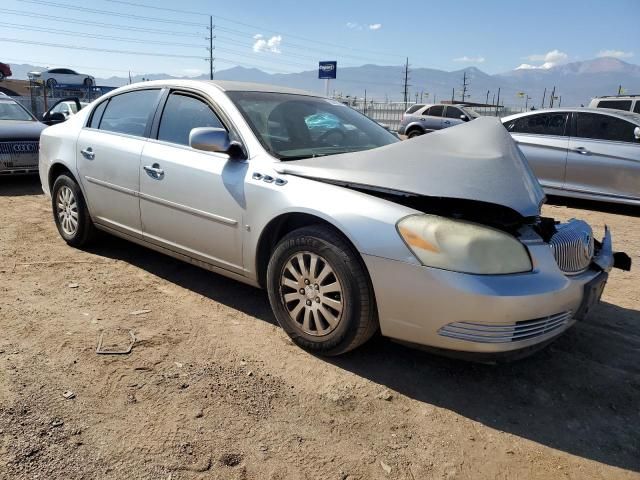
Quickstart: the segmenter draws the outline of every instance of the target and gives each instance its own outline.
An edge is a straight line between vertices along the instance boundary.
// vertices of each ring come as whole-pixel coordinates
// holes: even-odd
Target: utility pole
[[[488,89],[487,91],[485,105],[489,104],[488,103],[488,99],[490,91]]]
[[[559,102],[558,107],[561,107],[562,97],[563,96],[559,96]]]
[[[408,83],[409,81],[409,67],[408,58],[407,56],[404,70],[403,95],[404,103],[406,109],[409,99],[409,88],[410,84]]]
[[[366,116],[367,110],[367,91],[365,88],[364,93],[364,99],[363,112]]]
[[[451,104],[454,104],[455,90],[455,88],[452,88],[452,91]]]
[[[500,99],[500,87],[498,90],[497,96],[497,100],[495,114],[496,118],[498,116],[498,112]]]
[[[209,58],[208,60],[209,64],[210,80],[213,80],[214,76],[214,63],[215,57],[213,56],[214,48],[214,39],[216,38],[214,34],[214,29],[215,27],[213,23],[213,16],[210,16],[210,23],[208,28],[209,32],[209,36],[205,39],[209,40],[209,45],[208,49],[209,53]]]
[[[542,100],[541,107],[542,108],[544,108],[544,106],[546,95],[546,87],[545,87]]]
[[[462,103],[466,102],[465,101],[465,98],[469,97],[471,95],[467,95],[468,87],[469,85],[466,71],[464,71],[463,74],[462,95],[461,94],[462,99]]]
[[[554,85],[550,98],[549,107],[552,108],[553,108],[553,105],[555,97],[555,89],[556,87]]]
[[[619,85],[618,91],[617,95],[621,95],[622,93],[622,89],[623,91],[622,85]]]

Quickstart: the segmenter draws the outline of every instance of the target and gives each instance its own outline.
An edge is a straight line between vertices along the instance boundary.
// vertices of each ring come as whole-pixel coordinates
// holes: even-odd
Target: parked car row
[[[266,289],[276,319],[295,343],[313,352],[334,356],[357,347],[379,330],[384,336],[458,355],[524,355],[547,344],[587,315],[599,300],[612,267],[629,268],[628,256],[613,253],[611,235],[607,228],[599,241],[589,225],[577,219],[563,224],[540,216],[545,193],[511,135],[496,118],[475,118],[461,106],[444,106],[438,118],[458,121],[461,125],[403,142],[371,120],[341,103],[292,89],[239,83],[171,80],[132,85],[111,92],[69,118],[64,125],[53,126],[42,133],[39,169],[43,191],[51,197],[53,219],[62,238],[71,246],[84,247],[100,229],[237,280]],[[574,122],[572,111],[564,122]]]

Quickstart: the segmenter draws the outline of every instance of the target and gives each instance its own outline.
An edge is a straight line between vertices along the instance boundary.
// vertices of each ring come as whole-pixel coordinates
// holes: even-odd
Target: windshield
[[[22,106],[17,103],[13,101],[0,100],[0,120],[28,121],[31,121],[35,120]]]
[[[263,92],[226,92],[239,109],[264,147],[274,156],[284,161],[372,149],[399,141],[396,137],[374,121],[343,104],[336,101],[318,97],[290,94]]]

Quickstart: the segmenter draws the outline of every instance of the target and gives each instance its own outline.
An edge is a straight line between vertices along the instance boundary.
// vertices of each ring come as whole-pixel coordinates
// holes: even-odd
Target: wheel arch
[[[55,181],[60,175],[65,174],[69,175],[74,181],[79,184],[78,180],[67,166],[63,163],[57,162],[52,165],[49,169],[47,179],[48,177],[48,184],[49,192],[52,193],[53,185]]]
[[[423,134],[427,132],[426,131],[422,126],[422,125],[415,123],[410,123],[405,129],[405,135],[408,135],[411,131],[415,131],[416,130],[421,131]]]
[[[323,225],[333,230],[345,239],[345,240],[353,249],[354,253],[360,257],[366,273],[369,277],[369,273],[354,242],[347,233],[333,223],[322,217],[312,213],[302,212],[286,212],[275,217],[263,228],[258,240],[255,258],[256,278],[259,284],[262,288],[266,288],[266,277],[267,267],[273,251],[280,240],[286,235],[292,231],[302,227],[314,225]]]

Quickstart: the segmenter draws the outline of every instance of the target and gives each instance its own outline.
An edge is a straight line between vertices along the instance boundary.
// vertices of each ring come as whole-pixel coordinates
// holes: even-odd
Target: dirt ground
[[[73,250],[62,241],[54,227],[48,202],[41,193],[37,179],[0,178],[0,479],[409,479],[640,479],[640,210],[559,200],[543,212],[561,219],[583,217],[600,231],[605,223],[613,229],[615,247],[626,250],[637,264],[631,273],[613,271],[603,301],[592,317],[576,326],[547,349],[521,362],[495,366],[472,364],[439,357],[378,338],[354,352],[335,359],[317,358],[295,347],[275,323],[265,293],[108,236],[89,251]],[[97,336],[104,331],[104,346],[126,345],[130,329],[138,338],[130,355],[96,355]]]

